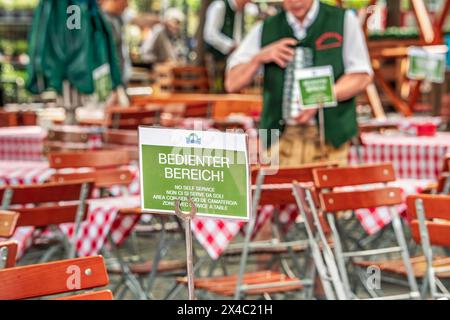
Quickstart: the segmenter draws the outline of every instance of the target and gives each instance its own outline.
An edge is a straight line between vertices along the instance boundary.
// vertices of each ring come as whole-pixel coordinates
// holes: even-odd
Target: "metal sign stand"
[[[326,147],[325,134],[325,128],[324,121],[325,123],[324,116],[324,105],[321,101],[321,103],[319,103],[319,110],[318,108],[319,116],[319,127],[320,143],[320,147],[321,159],[322,161],[326,160],[327,155],[326,154],[326,150],[325,145]]]
[[[176,199],[175,204],[175,213],[178,217],[184,221],[185,225],[186,252],[187,266],[187,274],[188,284],[189,300],[195,300],[194,281],[193,258],[193,250],[191,224],[192,219],[194,218],[197,212],[197,207],[190,197],[188,200],[191,206],[191,210],[190,213],[183,213],[180,205],[181,201]]]

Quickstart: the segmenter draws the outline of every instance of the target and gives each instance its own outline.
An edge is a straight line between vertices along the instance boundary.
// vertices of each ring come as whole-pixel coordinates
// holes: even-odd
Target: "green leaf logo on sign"
[[[197,134],[193,133],[191,133],[186,139],[186,143],[189,144],[194,144],[201,145],[201,140],[198,136]]]

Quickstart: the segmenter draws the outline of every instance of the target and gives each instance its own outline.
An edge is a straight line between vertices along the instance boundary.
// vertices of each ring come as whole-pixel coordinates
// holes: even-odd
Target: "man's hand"
[[[271,63],[275,63],[282,68],[286,68],[289,62],[293,60],[295,56],[295,51],[293,47],[299,42],[295,39],[291,38],[284,38],[263,48],[259,54],[254,57],[257,63],[261,65]]]
[[[316,109],[306,109],[308,110],[303,110],[297,118],[295,118],[295,121],[299,124],[305,124],[307,123],[317,114],[318,110]]]

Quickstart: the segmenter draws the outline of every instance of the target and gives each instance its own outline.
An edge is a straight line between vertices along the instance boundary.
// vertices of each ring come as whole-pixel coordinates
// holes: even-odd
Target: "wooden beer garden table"
[[[228,102],[233,102],[240,101],[252,103],[262,103],[262,97],[259,95],[233,94],[225,94],[181,93],[161,93],[157,94],[142,96],[136,96],[131,99],[133,105],[137,105],[153,103],[159,103],[163,104],[170,103],[184,103],[188,104],[193,103],[205,103]]]
[[[210,94],[188,93],[162,93],[144,96],[135,96],[131,98],[131,106],[144,106],[150,104],[181,104],[188,105],[211,104],[213,108],[213,118],[218,119],[222,118],[231,113],[240,113],[244,112],[249,115],[259,114],[262,109],[262,96],[258,95],[234,94]]]

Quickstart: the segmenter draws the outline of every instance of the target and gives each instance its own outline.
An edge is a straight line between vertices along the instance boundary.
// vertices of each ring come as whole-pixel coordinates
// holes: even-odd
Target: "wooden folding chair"
[[[0,270],[6,268],[11,268],[15,266],[17,253],[18,245],[19,244],[15,241],[0,241]]]
[[[432,246],[450,247],[450,196],[446,195],[417,195],[407,197],[408,215],[412,220],[410,225],[412,233],[412,236],[417,243],[422,245],[424,257],[416,258],[416,262],[413,264],[416,277],[424,278],[423,295],[428,285],[429,287],[432,300],[444,297],[450,298],[450,294],[439,278],[450,278],[450,257],[434,257],[433,253]]]
[[[121,186],[125,195],[129,192],[127,188],[134,178],[132,173],[129,169],[121,167],[128,165],[130,161],[128,152],[124,150],[97,150],[99,151],[81,152],[60,152],[50,153],[48,156],[50,167],[59,170],[49,180],[58,182],[71,181],[82,179],[93,179],[96,187],[100,188],[101,196],[110,196],[109,188],[113,186]],[[80,167],[88,171],[79,172],[74,172],[70,170],[61,170],[64,169],[79,169]]]
[[[41,264],[31,265],[0,270],[0,300],[16,300],[38,298],[92,289],[108,285],[109,280],[102,256],[91,257],[65,260]],[[76,300],[87,299],[94,294],[90,293],[86,296],[71,297]],[[106,293],[102,293],[100,297],[105,298],[109,298],[112,296]]]
[[[245,272],[246,262],[249,249],[248,243],[251,241],[246,241],[243,250],[243,256],[241,260],[240,272],[236,275],[202,278],[197,278],[194,284],[196,288],[215,295],[233,297],[240,299],[246,296],[264,296],[268,298],[268,294],[286,293],[300,290],[305,286],[305,282],[292,275],[288,275],[278,272],[271,271]],[[295,202],[291,192],[291,187],[284,186],[284,187],[269,189],[263,188],[259,191],[260,199],[258,202],[261,205],[282,205]],[[187,284],[187,278],[178,279],[179,283]],[[250,234],[252,229],[250,227],[246,232]],[[250,238],[250,235],[245,237]]]
[[[253,209],[242,248],[240,267],[237,275],[225,277],[212,277],[200,280],[202,290],[225,296],[234,296],[236,300],[246,295],[267,295],[271,293],[285,293],[298,290],[306,286],[312,286],[312,279],[299,280],[284,263],[283,266],[289,275],[271,271],[259,273],[245,273],[249,253],[268,253],[277,254],[289,252],[300,245],[304,248],[305,241],[280,242],[278,238],[276,243],[264,241],[258,243],[250,240],[256,225],[258,207],[266,205],[273,205],[277,207],[296,202],[292,194],[292,182],[296,180],[304,182],[311,182],[313,169],[334,166],[329,163],[318,164],[284,168],[270,167],[257,167],[252,172],[252,182],[254,186],[252,209]],[[181,282],[186,280],[181,278]]]
[[[14,206],[14,210],[20,214],[15,226],[30,226],[41,228],[58,225],[62,223],[75,223],[74,230],[74,235],[72,241],[68,241],[66,237],[63,237],[63,243],[69,257],[75,257],[76,251],[76,240],[80,227],[81,223],[84,219],[87,209],[86,200],[91,196],[93,185],[93,180],[82,180],[65,183],[49,183],[33,185],[19,186],[11,186],[0,188],[0,197],[2,200],[1,210],[5,210]],[[52,246],[43,256],[41,261],[47,261],[53,255],[56,248]],[[29,207],[25,205],[33,205],[33,207]]]
[[[437,181],[432,183],[424,189],[421,193],[428,194],[442,194],[449,195],[450,193],[450,154],[447,154],[444,159],[443,167]]]
[[[340,187],[353,187],[374,184],[384,184],[395,181],[395,173],[391,164],[382,164],[378,165],[372,165],[314,170],[314,183],[319,192],[319,196],[321,209],[326,215],[331,232],[334,245],[334,251],[340,274],[346,294],[348,299],[356,297],[351,290],[346,261],[351,260],[355,266],[363,268],[368,264],[378,266],[376,261],[363,262],[354,260],[359,258],[396,253],[400,253],[407,272],[407,277],[410,290],[408,294],[393,296],[383,296],[384,299],[418,298],[420,295],[412,267],[399,213],[394,206],[403,203],[401,189],[388,187],[373,187],[362,190],[348,191],[335,191]],[[344,243],[345,235],[339,227],[337,223],[338,214],[344,211],[355,210],[365,208],[377,208],[379,207],[387,207],[393,218],[392,225],[397,245],[394,247],[378,248],[370,250],[344,251]],[[366,285],[366,281],[362,281],[365,288],[373,298],[379,297],[376,291]],[[362,278],[363,273],[359,273]]]

